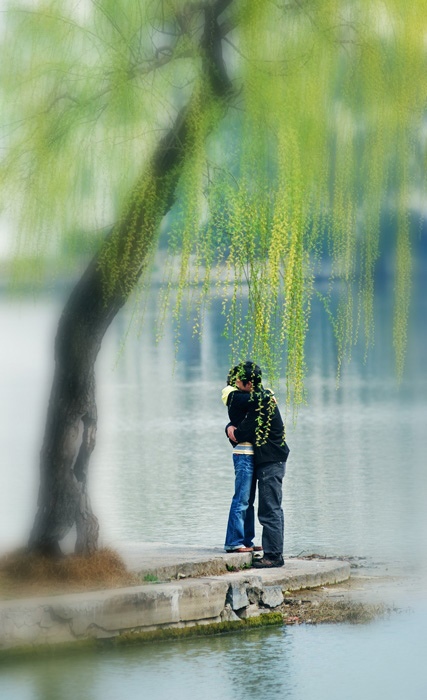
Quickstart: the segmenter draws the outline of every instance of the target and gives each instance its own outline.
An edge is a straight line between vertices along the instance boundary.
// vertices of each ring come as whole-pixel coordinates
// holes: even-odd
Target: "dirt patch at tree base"
[[[122,559],[117,552],[110,548],[104,548],[90,556],[81,556],[72,554],[59,558],[49,558],[19,550],[10,553],[0,558],[0,599],[6,600],[19,598],[88,591],[136,585],[141,583],[138,576],[128,571]]]

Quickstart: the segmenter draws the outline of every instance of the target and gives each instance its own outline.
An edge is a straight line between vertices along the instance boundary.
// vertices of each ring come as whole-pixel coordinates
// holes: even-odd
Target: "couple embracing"
[[[284,519],[282,507],[282,482],[289,450],[284,438],[284,425],[273,393],[262,386],[262,373],[260,367],[251,361],[246,361],[234,367],[229,373],[226,386],[222,392],[222,400],[227,407],[230,421],[226,427],[226,433],[233,447],[233,458],[235,473],[235,492],[231,504],[224,547],[226,552],[244,552],[263,551],[263,557],[252,560],[254,568],[268,568],[284,566],[283,553]],[[253,546],[255,532],[254,501],[257,484],[258,488],[258,518],[262,528],[262,547]]]

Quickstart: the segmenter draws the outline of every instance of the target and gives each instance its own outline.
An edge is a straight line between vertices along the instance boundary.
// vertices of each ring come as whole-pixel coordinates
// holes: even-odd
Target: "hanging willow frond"
[[[378,0],[288,2],[259,0],[148,1],[94,0],[86,5],[43,1],[29,10],[16,3],[6,15],[0,62],[3,152],[0,174],[2,205],[18,226],[16,262],[48,258],[73,240],[77,251],[83,236],[98,243],[92,232],[109,228],[109,242],[101,258],[106,294],[130,294],[153,254],[170,184],[154,178],[149,163],[159,141],[185,105],[191,110],[182,173],[168,221],[169,260],[165,269],[160,316],[164,318],[166,304],[174,304],[177,321],[186,295],[195,333],[201,332],[203,309],[214,294],[221,294],[232,363],[249,354],[266,367],[271,377],[280,375],[285,360],[289,401],[298,404],[304,400],[305,344],[317,271],[322,265],[330,270],[330,287],[338,289],[338,305],[330,292],[324,299],[336,336],[338,373],[362,333],[368,350],[374,340],[375,266],[382,252],[380,244],[381,219],[397,220],[394,344],[399,377],[404,367],[411,274],[410,192],[424,182],[421,130],[427,94],[425,37],[427,28],[423,0]],[[200,33],[205,18],[217,12],[224,56],[208,83]],[[215,83],[227,84],[226,98],[215,93]],[[126,243],[119,235],[127,227]]]

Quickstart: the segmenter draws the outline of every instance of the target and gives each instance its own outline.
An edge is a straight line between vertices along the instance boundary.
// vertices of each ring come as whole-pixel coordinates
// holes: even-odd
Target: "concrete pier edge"
[[[21,657],[34,652],[56,652],[62,650],[119,646],[132,643],[194,635],[205,635],[263,625],[280,624],[283,620],[280,610],[286,592],[318,587],[346,581],[350,576],[350,564],[346,561],[325,559],[285,559],[285,567],[270,569],[242,568],[251,566],[251,554],[226,554],[218,549],[203,550],[196,547],[175,547],[171,545],[145,544],[122,545],[119,549],[129,569],[137,573],[142,581],[144,577],[173,579],[123,588],[5,601],[0,601],[0,663],[13,655]]]

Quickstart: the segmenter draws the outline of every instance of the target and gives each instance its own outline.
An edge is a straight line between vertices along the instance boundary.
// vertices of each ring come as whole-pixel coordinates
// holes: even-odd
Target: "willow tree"
[[[0,64],[3,120],[2,199],[19,232],[15,261],[49,255],[63,239],[72,240],[75,231],[97,232],[98,250],[73,290],[60,319],[55,344],[55,371],[42,450],[38,510],[29,543],[32,549],[53,553],[74,523],[77,529],[76,551],[90,553],[97,548],[98,522],[92,511],[87,490],[88,465],[97,432],[94,365],[105,331],[117,313],[149,273],[162,222],[166,220],[170,252],[161,304],[173,297],[177,314],[189,289],[196,325],[213,289],[223,295],[225,322],[233,362],[249,351],[274,374],[284,357],[289,402],[303,401],[304,347],[316,271],[326,250],[331,266],[330,280],[341,283],[338,306],[324,299],[336,333],[339,367],[363,329],[367,347],[373,342],[374,267],[379,256],[380,217],[387,208],[396,218],[394,343],[399,374],[403,370],[411,272],[409,208],[411,193],[422,185],[420,128],[427,91],[424,1],[418,0],[253,0],[93,0],[77,3],[43,0],[28,6],[13,1],[5,18]]]

